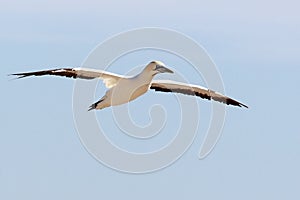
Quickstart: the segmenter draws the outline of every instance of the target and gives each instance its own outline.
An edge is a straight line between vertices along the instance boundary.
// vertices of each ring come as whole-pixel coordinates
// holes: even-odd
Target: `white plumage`
[[[49,70],[38,71],[34,72],[19,73],[11,74],[19,77],[17,78],[22,78],[30,76],[37,76],[50,75],[63,76],[71,78],[94,79],[102,79],[105,85],[108,89],[105,95],[98,101],[90,106],[89,110],[96,109],[102,109],[106,107],[119,105],[122,104],[127,103],[137,98],[145,93],[150,89],[154,89],[155,91],[168,92],[173,92],[196,96],[210,100],[211,99],[230,105],[249,108],[247,106],[235,100],[216,92],[200,86],[183,83],[169,80],[153,80],[154,76],[159,73],[174,73],[170,69],[166,68],[162,62],[158,61],[151,61],[140,73],[135,76],[124,76],[100,70],[81,68],[64,68]]]

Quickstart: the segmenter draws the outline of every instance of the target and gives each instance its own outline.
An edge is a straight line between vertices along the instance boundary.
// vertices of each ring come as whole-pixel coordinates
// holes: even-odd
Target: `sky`
[[[299,88],[300,82],[300,25],[299,2],[295,1],[186,1],[125,1],[121,3],[117,1],[43,1],[25,0],[21,2],[1,0],[0,5],[0,51],[1,55],[0,80],[1,99],[0,154],[0,199],[97,199],[101,198],[118,199],[184,199],[300,199],[300,130],[299,126],[300,96]],[[145,27],[155,27],[177,31],[190,37],[204,48],[217,67],[224,84],[226,94],[248,105],[249,109],[227,107],[225,122],[220,139],[214,149],[205,159],[199,160],[198,154],[209,123],[212,103],[197,98],[199,112],[199,129],[193,143],[183,156],[170,166],[152,173],[140,174],[133,174],[116,171],[100,163],[89,153],[81,142],[73,116],[74,112],[72,104],[75,81],[56,77],[31,78],[12,81],[8,74],[19,72],[61,67],[77,67],[84,63],[90,54],[97,46],[118,33]],[[148,109],[154,104],[160,104],[165,108],[167,124],[158,136],[147,140],[138,140],[125,135],[114,122],[113,113],[111,108],[96,112],[97,120],[105,124],[104,129],[111,133],[107,137],[117,145],[129,151],[143,152],[152,151],[161,147],[173,138],[172,134],[180,119],[180,112],[174,95],[151,92],[129,104],[130,114],[139,126],[146,126],[149,122]],[[194,84],[205,85],[205,81],[195,75],[189,64],[180,58],[165,52],[147,50],[124,55],[110,65],[111,72],[123,74],[154,59],[162,60]],[[103,95],[105,88],[100,82],[97,88],[95,100]],[[172,80],[171,75],[161,76]]]

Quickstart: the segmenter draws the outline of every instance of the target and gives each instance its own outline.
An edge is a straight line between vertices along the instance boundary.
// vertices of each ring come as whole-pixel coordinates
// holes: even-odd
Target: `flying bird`
[[[138,74],[134,76],[125,76],[100,70],[81,68],[63,68],[31,72],[10,74],[18,77],[16,78],[22,78],[32,76],[42,76],[47,75],[62,76],[70,78],[93,79],[101,79],[108,89],[103,97],[99,100],[91,105],[88,110],[98,109],[102,109],[107,107],[119,105],[127,103],[139,97],[144,94],[150,89],[162,92],[171,92],[189,95],[198,96],[204,99],[213,100],[230,105],[249,108],[246,105],[219,93],[201,86],[188,84],[180,82],[168,80],[153,80],[154,76],[160,73],[173,73],[173,71],[169,69],[160,61],[152,61]]]

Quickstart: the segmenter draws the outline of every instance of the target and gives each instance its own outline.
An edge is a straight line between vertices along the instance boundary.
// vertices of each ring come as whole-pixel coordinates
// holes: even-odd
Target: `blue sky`
[[[1,48],[0,89],[1,89],[0,190],[0,199],[97,199],[101,198],[120,199],[148,199],[167,198],[180,199],[184,198],[195,199],[299,199],[300,169],[299,87],[300,59],[300,15],[298,11],[299,5],[298,1],[228,1],[224,2],[216,1],[163,1],[153,1],[145,3],[138,1],[125,1],[121,4],[116,1],[105,2],[95,1],[26,1],[21,2],[13,1],[0,1],[0,21],[2,26],[0,34]],[[203,140],[211,104],[199,99],[201,126],[198,134],[192,146],[179,160],[169,167],[154,173],[135,175],[117,172],[99,163],[85,150],[78,137],[73,119],[72,100],[74,81],[61,78],[45,77],[11,81],[7,74],[41,69],[81,65],[94,48],[109,37],[120,32],[141,27],[158,27],[172,29],[186,34],[203,46],[214,61],[222,77],[227,94],[249,105],[250,110],[227,107],[227,114],[222,136],[214,150],[206,159],[198,160],[197,155]],[[111,68],[115,73],[123,73],[131,68],[148,62],[150,54],[169,63],[176,63],[177,59],[170,56],[164,60],[165,54],[144,52],[130,55],[116,62]],[[148,116],[134,111],[134,105],[142,109],[143,103],[160,102],[170,102],[169,109],[176,106],[173,96],[150,93],[140,100],[130,104],[133,116],[142,124],[148,121]],[[115,131],[111,137],[117,144],[137,149],[143,145],[124,139],[123,133]],[[158,144],[164,144],[171,136],[167,130],[162,132],[165,136],[151,144],[147,143],[145,149],[154,147]],[[197,80],[190,71],[184,69],[184,77],[191,77],[191,81],[196,84],[203,84],[203,80]],[[111,115],[111,109],[97,112],[98,118],[106,117],[109,123]],[[97,93],[101,95],[105,88],[100,84]],[[115,125],[108,123],[107,127],[116,130]],[[173,65],[179,72],[183,66]],[[174,109],[172,115],[180,114]]]

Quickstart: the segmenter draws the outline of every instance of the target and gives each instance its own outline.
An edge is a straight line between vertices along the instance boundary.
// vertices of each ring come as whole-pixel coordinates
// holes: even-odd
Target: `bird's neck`
[[[148,83],[150,84],[154,76],[154,75],[150,73],[146,70],[144,70],[139,74],[138,74],[136,78],[138,78],[138,79],[146,84]]]

